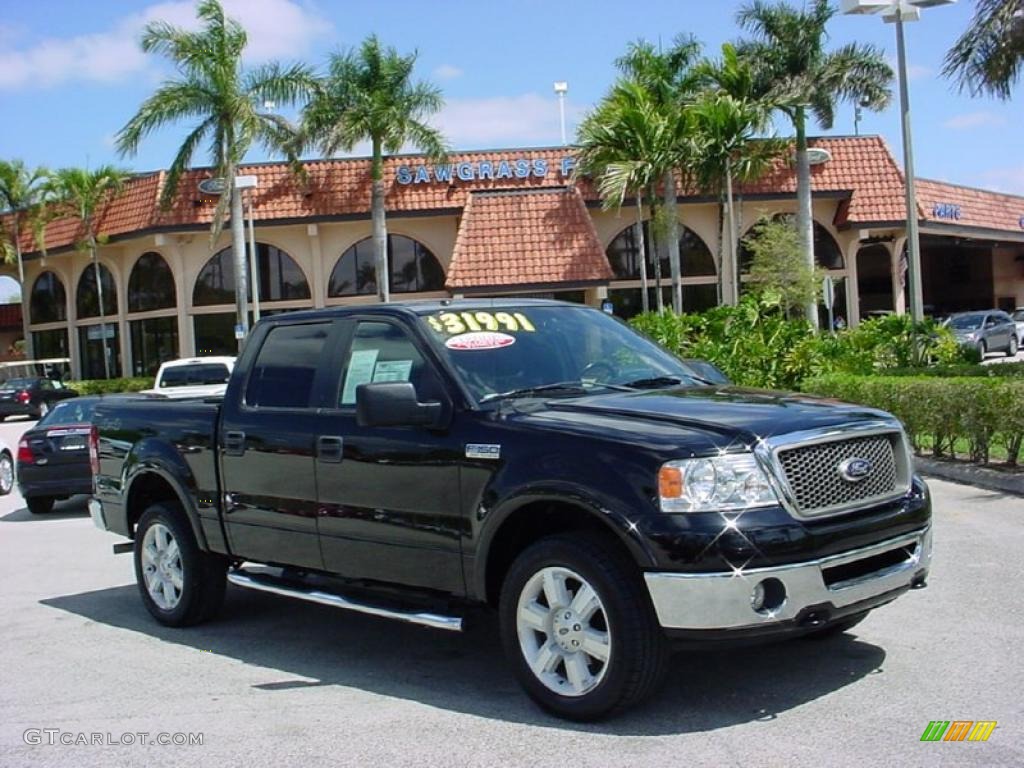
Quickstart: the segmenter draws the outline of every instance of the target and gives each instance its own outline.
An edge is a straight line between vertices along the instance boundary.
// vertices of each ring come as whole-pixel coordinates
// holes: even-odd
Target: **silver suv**
[[[986,310],[981,311],[958,313],[950,316],[945,323],[952,331],[961,344],[977,348],[983,357],[989,352],[1002,351],[1009,357],[1015,356],[1019,345],[1015,321],[1006,312],[999,310]]]

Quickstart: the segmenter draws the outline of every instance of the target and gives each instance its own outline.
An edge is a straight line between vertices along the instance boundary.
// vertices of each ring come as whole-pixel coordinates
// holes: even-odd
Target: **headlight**
[[[778,499],[764,472],[751,452],[698,459],[674,460],[663,465],[659,472],[659,494],[661,511],[668,512],[733,511],[776,504]]]

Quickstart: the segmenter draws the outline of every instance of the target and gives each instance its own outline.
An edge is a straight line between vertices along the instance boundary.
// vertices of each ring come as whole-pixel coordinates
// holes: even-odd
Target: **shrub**
[[[152,388],[154,384],[154,377],[141,377],[139,378],[122,378],[72,381],[66,382],[66,386],[82,395],[90,395],[135,392]]]
[[[992,446],[998,444],[1005,448],[1009,465],[1016,465],[1024,438],[1024,410],[1019,406],[1024,400],[1024,379],[1017,377],[998,378],[985,376],[965,377],[899,376],[862,376],[843,374],[833,374],[804,381],[804,391],[887,410],[902,421],[916,450],[920,451],[929,443],[933,456],[953,455],[954,445],[959,441],[966,443],[971,460],[984,463],[989,460]]]

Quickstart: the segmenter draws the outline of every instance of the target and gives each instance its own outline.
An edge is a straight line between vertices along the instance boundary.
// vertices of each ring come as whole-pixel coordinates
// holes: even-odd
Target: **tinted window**
[[[225,364],[201,364],[178,366],[165,369],[158,385],[160,387],[169,387],[199,385],[208,385],[225,383],[229,380],[230,372]]]
[[[356,401],[356,389],[361,383],[407,381],[415,385],[419,401],[437,401],[441,396],[441,384],[434,370],[424,358],[416,344],[401,327],[385,322],[362,321],[358,324],[342,377],[342,383],[337,402],[344,407],[354,405]]]
[[[167,263],[161,255],[155,252],[147,252],[138,259],[131,272],[128,289],[128,311],[133,312],[172,308],[176,305],[175,284],[173,275]]]
[[[288,253],[265,243],[257,243],[257,253],[260,276],[259,290],[261,302],[308,299],[311,295],[308,283],[300,267]],[[235,299],[234,261],[231,247],[219,251],[209,260],[198,276],[193,293],[193,304],[199,306],[234,303]],[[249,301],[251,299],[251,287],[247,284]]]
[[[42,323],[67,320],[66,295],[64,285],[54,272],[48,271],[38,277],[33,286],[30,298],[30,322],[35,323]]]
[[[95,265],[89,263],[79,280],[76,297],[77,313],[79,318],[95,317],[100,315],[99,294],[96,277]],[[105,265],[98,264],[102,283],[103,301],[103,315],[109,315],[117,314],[117,295],[115,283],[112,275]]]
[[[245,402],[253,407],[276,407],[299,408],[309,407],[315,375],[328,334],[329,323],[277,326],[270,331],[260,350],[247,384]]]
[[[11,379],[4,383],[3,388],[8,389],[31,389],[36,380],[35,379],[19,378]]]
[[[58,403],[37,423],[41,425],[48,425],[90,423],[97,401],[83,398],[74,398],[74,399]]]
[[[605,251],[617,279],[640,279],[640,245],[635,225],[626,228],[611,242]],[[715,268],[713,256],[704,241],[690,229],[680,223],[679,227],[680,235],[679,242],[681,270],[684,277],[707,276],[715,276]],[[643,223],[645,249],[647,253],[647,273],[649,277],[654,276],[654,265],[651,245],[649,221]],[[662,274],[666,276],[670,274],[670,266],[667,251],[665,249],[661,263]]]
[[[395,293],[418,292],[444,290],[444,273],[438,261],[431,251],[416,240],[400,235],[388,235],[388,259],[390,267],[390,290]],[[375,294],[377,290],[373,241],[368,237],[347,249],[339,259],[331,273],[328,289],[328,297]]]

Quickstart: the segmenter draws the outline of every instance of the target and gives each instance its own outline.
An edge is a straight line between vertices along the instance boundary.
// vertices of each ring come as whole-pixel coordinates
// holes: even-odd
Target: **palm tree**
[[[690,36],[678,36],[668,50],[664,51],[645,41],[631,43],[626,54],[616,61],[616,65],[626,77],[648,91],[653,106],[661,112],[664,119],[678,121],[681,125],[686,119],[685,109],[695,98],[700,82],[699,74],[695,68],[701,49],[700,43]],[[688,168],[686,133],[679,124],[673,132],[681,138],[677,151],[676,164],[664,169],[662,177],[665,210],[667,214],[665,231],[672,283],[673,308],[676,313],[682,312],[681,268],[679,246],[679,218],[676,190],[676,172]],[[655,260],[656,271],[660,273],[660,260]],[[661,307],[659,278],[658,300]]]
[[[6,218],[0,221],[0,251],[5,262],[15,261],[17,265],[21,294],[24,347],[26,360],[33,357],[31,338],[29,331],[29,293],[26,287],[21,245],[22,229],[27,225],[33,229],[36,241],[41,242],[45,211],[43,206],[48,172],[45,168],[28,169],[21,160],[0,161],[0,213],[7,212]]]
[[[806,123],[809,112],[823,128],[831,129],[837,100],[851,101],[876,110],[882,109],[890,102],[893,73],[880,50],[874,46],[852,43],[833,51],[825,51],[827,24],[837,12],[829,0],[812,0],[798,8],[782,2],[773,4],[760,0],[754,0],[741,8],[737,15],[738,24],[753,35],[753,39],[738,44],[738,52],[753,66],[755,94],[765,98],[792,122],[796,135],[797,193],[798,200],[797,224],[805,257],[812,269],[814,264],[810,169],[807,148]],[[812,303],[806,307],[807,320],[816,328],[818,323],[816,306]]]
[[[130,177],[130,172],[106,164],[92,171],[78,168],[66,168],[55,171],[48,184],[53,199],[52,210],[54,216],[65,216],[77,219],[81,227],[81,234],[75,244],[76,248],[89,253],[97,288],[105,379],[111,378],[106,332],[105,305],[101,275],[97,261],[97,248],[106,238],[98,231],[100,215],[112,196],[120,192]]]
[[[698,188],[719,194],[720,222],[726,225],[727,237],[719,239],[719,289],[723,294],[723,243],[727,252],[733,281],[729,301],[737,301],[739,291],[738,238],[733,199],[733,183],[756,180],[765,172],[772,161],[784,151],[787,144],[775,138],[766,138],[762,134],[769,129],[771,105],[754,97],[752,68],[748,62],[740,59],[733,45],[723,44],[720,62],[704,61],[699,68],[707,83],[704,91],[690,110],[690,121],[695,149],[694,172]]]
[[[351,151],[360,141],[369,141],[371,146],[371,208],[378,297],[386,303],[390,298],[385,201],[386,190],[383,175],[384,155],[397,152],[406,146],[415,146],[433,159],[442,159],[447,152],[446,141],[440,132],[424,121],[443,107],[441,91],[430,83],[411,80],[417,54],[402,56],[393,47],[383,48],[375,35],[370,35],[357,50],[331,54],[327,74],[319,82],[303,112],[302,131],[306,142],[319,146],[325,155]]]
[[[1005,100],[1010,98],[1011,88],[1020,76],[1024,53],[1024,0],[978,0],[971,24],[946,55],[943,75],[956,79],[961,90],[967,90],[974,95],[986,93]]]
[[[242,192],[235,184],[238,166],[254,143],[259,143],[270,152],[282,152],[295,161],[293,128],[286,119],[263,108],[265,104],[289,106],[303,99],[313,86],[314,78],[306,66],[271,63],[244,70],[240,60],[247,43],[247,34],[238,22],[226,16],[218,0],[199,0],[196,13],[203,26],[197,31],[185,30],[161,21],[148,23],[141,39],[142,50],[166,57],[176,66],[178,77],[164,81],[116,136],[116,145],[122,156],[135,154],[142,139],[157,129],[186,120],[197,120],[181,145],[167,172],[160,201],[165,208],[174,199],[181,176],[188,169],[197,150],[205,143],[216,175],[224,180],[224,191],[216,209],[211,230],[211,248],[222,230],[224,217],[230,205],[237,319],[245,335],[248,330],[247,297],[248,293],[243,220]]]

